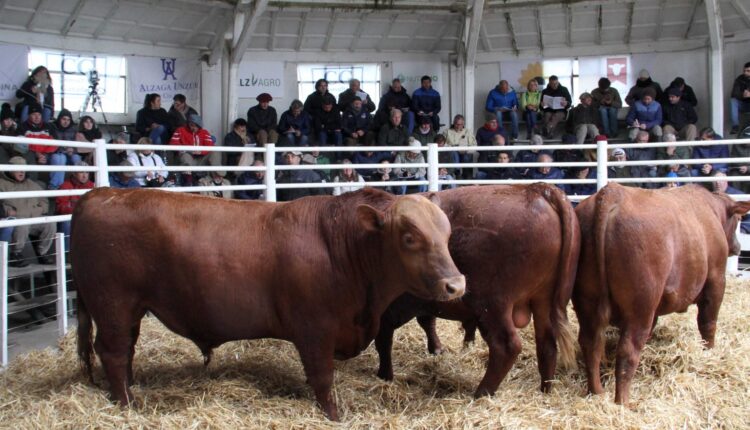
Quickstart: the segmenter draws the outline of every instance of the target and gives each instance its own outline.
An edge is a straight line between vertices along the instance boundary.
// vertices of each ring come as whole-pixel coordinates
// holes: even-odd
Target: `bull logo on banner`
[[[161,58],[162,68],[164,75],[163,80],[167,80],[168,77],[171,76],[173,80],[177,80],[175,75],[176,63],[176,58],[166,59],[168,58]]]
[[[627,65],[627,57],[611,57],[607,59],[607,77],[612,83],[619,82],[623,84],[623,85],[627,85],[628,68]]]

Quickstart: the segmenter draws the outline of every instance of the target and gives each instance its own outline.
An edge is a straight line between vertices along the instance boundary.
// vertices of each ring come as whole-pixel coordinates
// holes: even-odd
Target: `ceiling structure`
[[[226,41],[238,36],[234,28],[238,13],[250,16],[255,20],[244,40],[247,51],[304,52],[421,52],[451,54],[460,53],[474,0],[290,0],[286,1],[246,0],[0,0],[0,29],[109,41],[214,52]],[[552,56],[558,48],[627,47],[633,44],[688,41],[709,44],[709,28],[704,0],[485,0],[479,28],[477,53],[515,55],[530,51]],[[735,37],[750,38],[750,0],[718,0],[724,40]]]

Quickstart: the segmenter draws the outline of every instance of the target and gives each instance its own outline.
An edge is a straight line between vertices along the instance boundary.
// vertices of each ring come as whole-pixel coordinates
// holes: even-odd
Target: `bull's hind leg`
[[[132,386],[134,383],[133,360],[135,353],[135,348],[137,341],[139,337],[141,324],[141,318],[138,318],[137,322],[134,325],[131,330],[131,334],[130,347],[128,357],[128,363],[127,367],[128,373],[128,386]]]
[[[697,300],[698,310],[698,327],[706,348],[713,348],[719,310],[723,299],[725,288],[725,273],[721,273],[710,277],[706,283],[703,290]]]
[[[464,347],[468,347],[472,343],[474,343],[476,334],[477,326],[477,322],[474,318],[469,320],[462,321],[462,325],[464,332],[464,340],[463,338]]]
[[[634,318],[627,322],[620,329],[621,333],[617,348],[616,369],[616,385],[615,402],[624,405],[628,404],[630,386],[634,375],[639,363],[641,351],[649,336],[651,327],[653,320],[653,315],[649,315],[645,317]]]
[[[533,318],[538,365],[538,369],[541,377],[541,391],[545,392],[549,392],[551,388],[551,381],[554,380],[557,360],[557,347],[552,324],[550,317],[551,312],[549,303],[537,302],[531,304]]]
[[[128,385],[130,373],[130,368],[132,337],[132,326],[128,324],[110,324],[97,326],[97,333],[94,347],[103,365],[109,384],[109,388],[112,400],[118,402],[123,406],[129,405],[133,400],[133,396]]]
[[[588,392],[592,394],[603,394],[603,389],[600,374],[600,367],[604,351],[604,331],[608,323],[604,315],[600,314],[597,302],[586,300],[577,300],[574,295],[574,305],[579,323],[579,332],[578,341],[581,348],[583,358],[586,371]]]
[[[334,376],[334,353],[333,340],[329,338],[322,338],[319,336],[311,335],[301,342],[295,344],[299,353],[309,385],[313,388],[317,401],[323,411],[330,420],[338,421],[338,414],[335,400],[332,393],[332,389]],[[331,332],[326,330],[316,330],[317,333]]]
[[[431,354],[440,355],[443,351],[442,345],[436,331],[436,318],[429,315],[417,316],[417,321],[424,331],[427,338],[428,352]]]
[[[486,372],[475,393],[475,398],[487,395],[493,395],[501,382],[507,374],[521,351],[521,341],[513,322],[511,309],[503,309],[500,305],[495,306],[489,306],[486,315],[496,315],[496,318],[484,318],[479,321],[480,331],[485,338],[489,351],[489,359]]]

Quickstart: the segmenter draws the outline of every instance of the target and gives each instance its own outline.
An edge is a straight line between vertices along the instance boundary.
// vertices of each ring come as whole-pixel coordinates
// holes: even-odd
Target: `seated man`
[[[354,146],[367,145],[374,140],[374,136],[370,128],[372,120],[372,115],[364,108],[362,100],[358,96],[354,96],[350,106],[343,114],[342,126],[343,136],[345,136],[345,146]]]
[[[698,103],[697,98],[694,91],[692,87],[686,84],[684,78],[680,77],[676,77],[664,91],[662,97],[659,101],[662,105],[666,105],[669,101],[668,97],[670,89],[676,89],[679,91],[680,99],[685,102],[689,103],[692,107],[696,107]]]
[[[549,77],[548,86],[542,92],[543,122],[542,133],[544,137],[553,137],[555,133],[558,123],[565,121],[567,113],[573,103],[569,92],[567,88],[561,85],[557,76],[553,75]],[[555,99],[559,100],[559,104],[554,103]]]
[[[247,127],[249,132],[253,137],[258,145],[264,146],[268,143],[278,143],[279,136],[277,132],[277,113],[275,108],[271,107],[270,103],[273,99],[271,95],[267,93],[262,93],[256,97],[258,104],[250,108],[247,113]]]
[[[740,119],[740,112],[750,113],[750,61],[744,64],[743,74],[739,75],[734,81],[731,93],[730,106],[731,126],[732,124],[731,134],[737,134],[739,131]]]
[[[13,231],[8,265],[12,267],[24,267],[30,263],[23,259],[22,253],[30,235],[36,237],[36,250],[40,264],[54,264],[55,259],[47,254],[51,247],[55,232],[55,225],[51,223],[16,226]],[[4,218],[10,217],[21,218],[31,218],[40,217],[47,214],[49,207],[48,197],[37,197],[35,198],[11,199],[3,200]],[[42,191],[42,187],[32,180],[26,177],[26,172],[22,171],[4,172],[0,177],[0,192],[35,191]],[[18,156],[14,156],[8,162],[12,165],[27,165],[26,160]]]
[[[426,75],[421,78],[421,87],[415,90],[412,95],[412,110],[415,115],[415,119],[422,117],[426,117],[430,118],[434,130],[439,130],[440,124],[438,115],[441,109],[441,97],[439,93],[431,87],[431,77]]]
[[[591,93],[593,100],[594,107],[598,110],[605,135],[610,138],[618,137],[618,112],[622,105],[622,101],[619,93],[616,88],[611,86],[611,82],[608,78],[604,77],[598,81],[598,88],[594,89]]]
[[[140,188],[141,186],[138,181],[134,177],[134,172],[114,172],[110,174],[110,186],[113,188],[118,188],[122,189],[131,188]],[[118,165],[128,167],[133,167],[130,161],[126,160],[122,160]]]
[[[517,163],[532,163],[537,162],[540,154],[543,153],[550,155],[550,151],[543,149],[543,138],[539,135],[532,135],[529,145],[535,145],[535,148],[530,150],[521,150],[517,152],[513,162]],[[533,169],[528,167],[519,167],[515,169],[515,176],[521,179],[531,179],[531,175],[533,174]]]
[[[201,178],[198,182],[198,186],[210,187],[215,186],[229,186],[232,184],[226,178],[225,180],[226,172],[222,171],[213,171],[208,175]],[[224,190],[218,191],[201,191],[200,194],[204,196],[231,199],[232,197],[232,190]]]
[[[61,185],[60,190],[69,190],[94,189],[94,183],[90,180],[90,176],[89,172],[73,172],[68,179]],[[57,215],[71,215],[75,206],[82,196],[78,195],[72,196],[64,196],[56,197],[55,211]],[[65,250],[69,250],[71,226],[71,221],[63,221],[58,224],[58,231],[64,233],[65,237]],[[88,166],[88,163],[80,161],[75,166]]]
[[[438,163],[441,165],[439,168],[438,176],[440,180],[455,180],[456,168],[450,167],[450,168],[442,166],[443,164],[452,163],[459,163],[459,156],[457,152],[452,152],[442,151],[438,153]],[[442,135],[435,135],[434,142],[441,148],[446,146],[446,138]],[[441,185],[439,189],[452,189],[457,187],[456,183],[448,185]]]
[[[239,147],[256,146],[250,141],[250,137],[247,132],[247,123],[243,118],[239,118],[234,121],[232,131],[227,134],[224,138],[224,146],[229,147]],[[234,166],[239,165],[240,159],[244,157],[248,164],[254,160],[254,153],[250,152],[243,153],[235,152],[227,152],[225,156],[227,165]]]
[[[265,182],[265,171],[247,171],[242,173],[237,180],[237,185],[263,185]],[[243,200],[258,200],[264,198],[264,190],[239,190],[235,192],[235,198]],[[258,167],[265,166],[262,160],[255,160],[252,165]]]
[[[693,106],[689,103],[681,99],[681,94],[679,88],[669,88],[666,93],[668,98],[668,103],[662,106],[663,112],[663,134],[669,133],[678,137],[682,140],[691,141],[695,141],[697,134],[696,124],[698,120],[697,114]]]
[[[404,146],[408,145],[409,136],[405,127],[402,122],[402,112],[398,109],[393,109],[390,113],[390,119],[389,123],[382,126],[378,134],[378,146]]]
[[[377,148],[372,147],[373,150],[355,152],[352,158],[352,164],[379,164],[385,160],[389,161],[393,158],[390,152],[384,151],[376,151]],[[356,168],[357,172],[367,181],[372,181],[377,169],[367,168]],[[403,147],[407,145],[399,145]],[[390,176],[395,176],[395,172],[394,174]]]
[[[498,180],[504,180],[517,179],[516,172],[515,168],[506,167],[502,168],[498,167],[498,168],[486,169],[487,174],[485,179]],[[509,164],[511,161],[511,153],[507,151],[502,151],[497,154],[497,158],[488,160],[491,162],[496,162],[499,164]]]
[[[650,88],[653,100],[660,100],[662,96],[662,89],[659,83],[656,82],[651,79],[650,74],[646,69],[642,69],[639,73],[639,75],[635,85],[631,88],[626,96],[625,101],[628,105],[632,107],[636,101],[641,101],[645,91]]]
[[[176,94],[173,98],[173,103],[168,112],[171,129],[174,130],[185,125],[189,115],[198,115],[198,112],[186,103],[186,97],[182,94]]]
[[[581,103],[570,111],[567,121],[567,125],[568,131],[576,135],[576,144],[583,144],[587,138],[592,139],[599,134],[597,124],[599,116],[593,104],[593,98],[591,94],[584,92],[579,97]]]
[[[141,187],[160,187],[165,185],[168,172],[164,170],[165,164],[161,157],[150,149],[145,149],[132,152],[128,155],[128,161],[134,166],[140,166],[152,169],[149,170],[139,171],[134,173],[134,177]],[[138,140],[137,144],[146,145],[152,145],[151,139],[147,137],[143,137]],[[192,186],[192,176],[189,177],[190,182],[183,181],[183,185],[188,186]]]
[[[314,127],[320,146],[327,146],[332,145],[339,146],[343,146],[343,137],[342,132],[343,126],[341,113],[334,107],[333,99],[325,99],[323,102],[323,109],[314,120]],[[338,159],[337,155],[333,156]]]
[[[310,116],[307,112],[303,111],[303,106],[300,100],[294,100],[290,105],[290,109],[283,113],[279,122],[278,131],[286,138],[288,146],[308,146],[308,142],[312,124]],[[322,103],[321,108],[322,111]]]
[[[211,135],[203,126],[202,118],[198,115],[190,115],[185,125],[175,130],[170,142],[171,145],[183,145],[199,147],[215,146]],[[201,166],[206,165],[217,166],[221,165],[221,152],[216,152],[202,151],[197,149],[193,151],[183,151],[179,153],[179,161],[181,166]],[[192,172],[184,172],[182,178],[186,178],[183,184],[187,183],[192,184]]]
[[[545,166],[541,166],[531,170],[529,176],[530,179],[539,180],[557,180],[564,179],[563,174],[558,167]],[[545,152],[540,152],[536,161],[539,163],[550,163],[554,161],[551,155]],[[565,184],[556,184],[556,186],[564,191],[565,191]]]
[[[357,79],[351,79],[349,82],[349,89],[339,94],[338,101],[338,110],[344,112],[351,106],[356,96],[361,100],[363,109],[370,113],[375,112],[376,106],[368,94],[361,89],[361,82]]]
[[[17,132],[19,136],[30,138],[52,140],[57,139],[57,135],[55,129],[51,126],[42,122],[42,114],[40,108],[35,105],[30,105],[28,110],[29,114],[27,120],[19,125]],[[37,164],[44,165],[63,165],[67,164],[69,158],[68,153],[64,148],[52,145],[31,144],[26,147]],[[53,190],[58,189],[62,184],[64,180],[64,172],[50,172],[50,181],[47,188]]]
[[[640,177],[636,174],[634,175],[632,171],[633,166],[610,166],[608,169],[608,178],[612,179],[617,178],[625,178]],[[626,151],[622,148],[615,148],[612,153],[612,161],[621,162],[628,161]],[[626,186],[637,187],[641,185],[638,183],[629,182],[621,184]]]
[[[319,183],[323,180],[315,170],[281,170],[277,179],[277,183],[293,183],[297,184],[304,183]],[[296,188],[292,189],[277,189],[277,200],[281,202],[294,200],[301,197],[315,195],[322,195],[326,193],[323,188]],[[302,152],[296,151],[285,152],[284,158],[287,165],[297,165],[301,164],[302,156]]]
[[[409,145],[412,149],[400,152],[395,156],[394,164],[407,164],[411,163],[416,164],[426,163],[424,156],[419,148],[422,147],[421,143],[413,138],[409,138]],[[412,168],[394,167],[393,172],[396,177],[401,181],[418,181],[425,180],[426,174],[426,167],[416,167]],[[396,188],[399,195],[416,192],[427,192],[427,185],[419,185],[415,187],[407,187],[406,185]]]
[[[324,101],[329,100],[332,102],[336,110],[338,110],[336,99],[328,90],[328,81],[325,79],[318,79],[315,84],[315,91],[308,96],[304,103],[304,110],[308,115],[311,121],[318,116],[322,110]]]
[[[435,143],[435,139],[437,134],[432,128],[432,123],[430,119],[426,117],[421,117],[420,120],[419,128],[414,131],[411,136],[418,141],[423,145],[426,145],[430,143]]]
[[[656,149],[656,160],[674,160],[675,164],[658,167],[660,177],[663,176],[670,172],[674,172],[677,176],[690,176],[690,169],[687,165],[678,163],[678,161],[690,158],[692,150],[689,146],[670,146],[666,147],[661,147]],[[663,136],[663,142],[676,142],[676,136],[671,133],[665,133]]]
[[[640,131],[648,131],[653,138],[653,141],[661,141],[663,132],[661,126],[663,119],[663,112],[660,104],[655,101],[656,96],[655,91],[651,88],[645,88],[641,95],[641,99],[635,102],[631,107],[626,119],[626,123],[630,129],[628,136],[631,142],[635,140]]]
[[[655,159],[656,155],[656,148],[627,148],[626,151],[628,160],[633,161],[650,161]],[[635,165],[630,167],[629,165],[631,177],[657,177],[657,167],[654,165]],[[643,130],[637,133],[635,143],[643,144],[644,143],[648,143],[650,135],[647,131]],[[638,186],[650,189],[659,187],[659,183],[639,183]]]
[[[514,141],[518,138],[519,132],[518,107],[519,102],[515,91],[511,88],[507,80],[501,80],[496,88],[492,89],[488,94],[485,106],[485,111],[497,115],[498,124],[502,124],[504,115],[508,117],[511,123],[511,137]]]
[[[466,146],[477,146],[476,138],[469,130],[465,128],[465,117],[459,114],[454,117],[452,125],[445,133],[446,141],[446,145],[451,147]],[[455,152],[461,163],[472,163],[474,160],[475,151],[469,151],[464,150]],[[466,168],[462,170],[461,175],[463,179],[471,179],[471,173],[473,169]]]
[[[729,158],[729,147],[724,143],[719,145],[701,145],[693,147],[692,159],[704,159]],[[725,162],[716,162],[718,163],[694,164],[691,172],[692,176],[710,176],[717,172],[727,173],[729,165]],[[721,140],[723,136],[717,135],[711,127],[706,127],[699,132],[699,141],[708,141]]]
[[[379,111],[386,110],[385,117],[390,117],[390,110],[391,108],[400,110],[404,116],[408,134],[411,134],[415,126],[414,113],[410,110],[411,104],[411,98],[406,90],[402,85],[400,79],[393,79],[388,91],[381,97]]]
[[[566,194],[583,196],[592,195],[597,192],[596,183],[586,183],[582,184],[569,184],[565,185]],[[596,172],[588,167],[575,167],[570,169],[565,177],[567,179],[596,179]]]

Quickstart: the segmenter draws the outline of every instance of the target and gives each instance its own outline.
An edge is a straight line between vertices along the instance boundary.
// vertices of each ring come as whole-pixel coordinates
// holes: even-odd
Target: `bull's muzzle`
[[[437,300],[443,301],[447,301],[459,298],[464,295],[466,287],[466,281],[463,275],[440,279],[437,283],[436,291],[438,291],[442,296]]]

